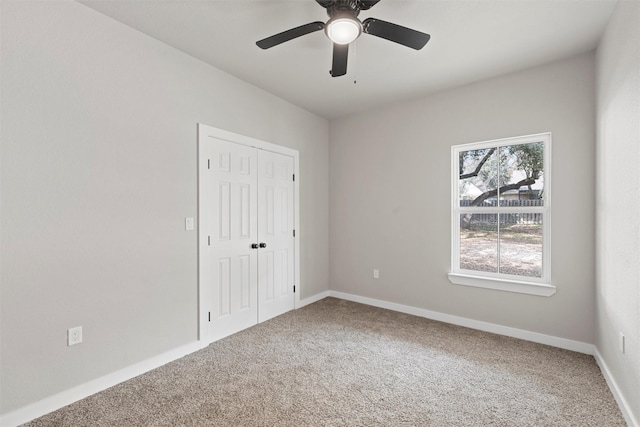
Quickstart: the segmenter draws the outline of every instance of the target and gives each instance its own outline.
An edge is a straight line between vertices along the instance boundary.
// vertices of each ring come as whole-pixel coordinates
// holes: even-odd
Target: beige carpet
[[[30,426],[382,426],[625,426],[624,421],[593,357],[520,340],[482,332],[354,303],[330,298],[284,315],[212,344],[207,348],[31,422]]]

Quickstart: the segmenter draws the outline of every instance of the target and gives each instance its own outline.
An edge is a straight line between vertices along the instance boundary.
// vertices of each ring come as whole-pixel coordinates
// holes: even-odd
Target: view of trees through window
[[[542,277],[543,245],[543,213],[541,208],[544,204],[544,144],[539,142],[491,147],[459,152],[459,200],[460,216],[459,265],[460,269],[533,277]]]

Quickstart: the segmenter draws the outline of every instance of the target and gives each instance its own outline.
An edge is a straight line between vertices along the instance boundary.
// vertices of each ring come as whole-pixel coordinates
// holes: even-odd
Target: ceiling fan
[[[347,71],[347,63],[349,44],[354,41],[363,33],[383,38],[396,43],[418,50],[422,48],[430,40],[430,35],[395,24],[374,18],[368,18],[361,22],[357,17],[361,10],[368,10],[381,0],[314,0],[321,6],[327,9],[327,13],[330,18],[326,23],[318,21],[299,26],[266,38],[256,42],[257,46],[263,49],[268,49],[285,42],[310,33],[324,29],[327,36],[333,43],[333,53],[331,75],[335,77],[345,75]]]

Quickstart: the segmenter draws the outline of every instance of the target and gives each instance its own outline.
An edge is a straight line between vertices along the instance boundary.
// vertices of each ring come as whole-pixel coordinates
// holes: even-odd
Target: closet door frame
[[[211,138],[228,141],[262,150],[274,152],[292,157],[294,161],[293,169],[294,173],[294,228],[295,232],[294,241],[294,284],[295,288],[294,301],[294,309],[299,308],[301,287],[300,280],[300,246],[299,187],[299,151],[293,149],[220,129],[203,124],[198,123],[198,241],[198,341],[204,341],[205,345],[211,342],[209,336],[209,321],[208,311],[204,305],[207,300],[207,291],[203,275],[203,256],[208,239],[205,228],[200,226],[200,222],[203,217],[203,195],[201,191],[201,183],[207,168],[207,158],[202,153],[201,145]]]

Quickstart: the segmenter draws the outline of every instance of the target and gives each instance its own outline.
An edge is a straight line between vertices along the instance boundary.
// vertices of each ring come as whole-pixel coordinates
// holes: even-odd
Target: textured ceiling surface
[[[590,51],[596,47],[615,6],[615,0],[382,0],[371,9],[360,13],[360,20],[373,17],[431,34],[431,40],[423,49],[418,51],[364,33],[350,47],[347,76],[330,77],[332,46],[322,30],[265,50],[256,47],[255,41],[309,22],[329,20],[325,9],[312,0],[81,0],[83,4],[212,65],[243,80],[328,119],[334,118],[421,96]]]

